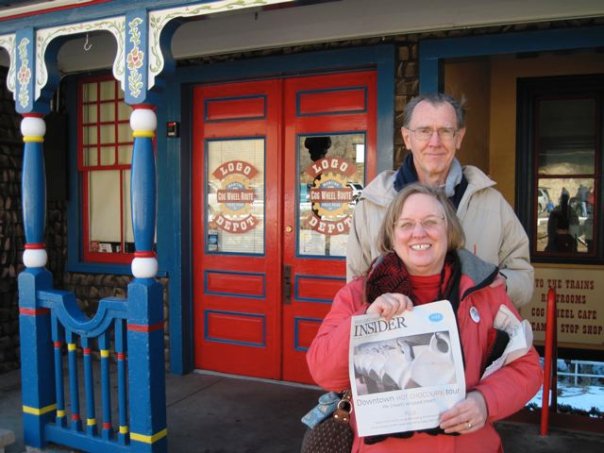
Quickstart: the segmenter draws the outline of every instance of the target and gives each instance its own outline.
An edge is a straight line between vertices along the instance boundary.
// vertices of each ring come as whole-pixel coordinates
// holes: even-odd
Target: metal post
[[[548,292],[546,314],[546,328],[544,362],[544,379],[542,395],[541,421],[540,430],[540,434],[544,436],[548,435],[549,427],[550,403],[550,387],[552,391],[552,407],[556,407],[557,397],[556,393],[557,387],[555,380],[557,375],[555,362],[557,357],[557,347],[556,298],[556,294],[554,289],[550,288]],[[552,378],[554,381],[552,385]]]

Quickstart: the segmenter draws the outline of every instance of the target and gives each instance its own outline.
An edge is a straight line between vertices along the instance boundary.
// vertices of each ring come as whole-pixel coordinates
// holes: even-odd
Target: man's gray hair
[[[459,101],[453,97],[444,93],[430,93],[417,96],[411,99],[405,106],[403,114],[403,126],[407,128],[409,127],[414,109],[420,102],[425,101],[435,106],[445,103],[449,104],[454,108],[457,119],[457,128],[460,129],[465,126],[465,99]]]

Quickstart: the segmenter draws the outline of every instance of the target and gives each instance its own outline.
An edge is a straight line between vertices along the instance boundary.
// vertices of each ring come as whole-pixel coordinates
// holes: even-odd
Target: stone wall
[[[18,299],[17,282],[16,277],[22,269],[22,254],[24,242],[24,236],[22,223],[20,189],[21,180],[22,144],[19,128],[20,118],[15,112],[12,94],[7,90],[5,82],[7,69],[0,67],[0,373],[19,368]]]

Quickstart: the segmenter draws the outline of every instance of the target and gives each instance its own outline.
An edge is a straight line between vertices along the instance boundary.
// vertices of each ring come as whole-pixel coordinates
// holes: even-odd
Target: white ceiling
[[[207,20],[184,24],[177,31],[174,37],[172,48],[176,57],[217,54],[236,51],[346,39],[429,31],[479,27],[484,26],[600,16],[604,16],[604,0],[388,0],[342,0],[294,8],[287,8],[259,13],[257,17],[251,12],[226,17],[216,16]]]

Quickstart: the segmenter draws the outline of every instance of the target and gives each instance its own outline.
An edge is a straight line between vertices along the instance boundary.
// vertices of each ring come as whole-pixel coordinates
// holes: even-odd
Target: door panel
[[[281,191],[279,145],[280,135],[278,131],[281,114],[281,85],[278,81],[199,87],[194,90],[193,220],[195,323],[195,367],[223,372],[270,378],[280,378],[281,331],[280,306],[281,247],[278,234],[280,229],[279,195]]]
[[[373,176],[375,172],[375,79],[373,71],[289,79],[285,81],[284,122],[285,126],[284,241],[284,267],[291,275],[291,301],[283,305],[283,380],[313,382],[306,366],[305,354],[336,293],[345,283],[345,261],[346,245],[351,217],[359,190],[364,186],[366,175]]]
[[[345,283],[345,249],[352,211],[366,178],[375,175],[375,77],[373,71],[197,87],[194,91],[193,221],[195,322],[195,367],[244,375],[313,383],[306,365],[305,354],[336,293]]]

